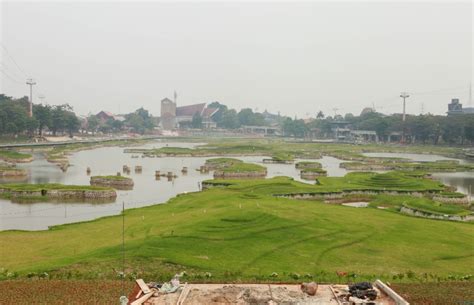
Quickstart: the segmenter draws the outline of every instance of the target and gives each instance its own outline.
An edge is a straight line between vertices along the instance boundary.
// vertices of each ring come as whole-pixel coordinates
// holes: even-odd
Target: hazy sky
[[[117,113],[129,112],[143,106],[158,116],[161,98],[173,96],[174,89],[178,92],[178,105],[217,101],[238,109],[247,107],[301,117],[323,110],[327,114],[351,112],[357,114],[365,107],[375,104],[376,110],[387,113],[401,112],[400,90],[411,92],[407,108],[409,113],[420,113],[423,105],[425,112],[444,114],[451,97],[459,97],[464,104],[468,104],[469,90],[473,70],[472,59],[473,50],[472,5],[471,1],[399,2],[227,2],[48,2],[1,2],[1,92],[15,97],[29,94],[23,74],[6,54],[4,47],[24,72],[37,80],[38,85],[34,87],[34,100],[42,93],[47,103],[54,104],[68,102],[81,114],[106,110]]]

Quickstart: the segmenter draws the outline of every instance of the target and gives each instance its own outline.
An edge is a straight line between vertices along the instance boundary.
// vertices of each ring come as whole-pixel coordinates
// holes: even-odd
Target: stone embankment
[[[294,162],[294,160],[277,160],[279,159],[265,158],[267,159],[263,159],[263,163],[268,164],[293,164]]]
[[[403,195],[408,195],[416,197],[423,197],[424,193],[416,191],[391,191],[385,190],[376,191],[372,190],[368,191],[360,190],[354,190],[350,191],[330,192],[306,193],[299,193],[277,194],[272,195],[278,197],[287,198],[309,200],[307,199],[320,200],[328,200],[339,199],[343,198],[347,196],[359,196],[363,195],[368,196],[374,196],[383,194],[396,196]]]
[[[468,205],[470,204],[469,199],[467,196],[461,197],[455,197],[439,196],[435,195],[431,198],[435,201],[448,204],[455,204],[464,205]]]
[[[401,213],[409,215],[414,216],[433,219],[449,220],[454,221],[461,221],[465,222],[474,221],[474,216],[473,214],[469,215],[448,215],[436,214],[425,211],[420,210],[410,207],[406,206],[402,206],[400,210]]]
[[[249,179],[254,178],[265,178],[267,174],[267,171],[252,171],[232,172],[228,172],[220,170],[216,170],[215,172],[214,170],[214,178],[227,179],[234,179],[245,178]]]
[[[319,177],[326,176],[327,174],[328,173],[324,170],[302,170],[300,174],[300,176],[302,179],[309,180],[314,180],[318,178]]]
[[[134,183],[133,179],[127,177],[117,176],[94,176],[90,178],[90,184],[92,185],[103,186],[109,186],[118,189],[132,189],[134,185]]]
[[[20,197],[25,198],[31,197],[32,198],[40,198],[42,197],[46,199],[67,199],[90,200],[94,200],[115,199],[117,195],[114,189],[94,190],[77,190],[55,189],[22,190],[12,190],[0,187],[0,196],[6,196],[12,198],[16,198]]]

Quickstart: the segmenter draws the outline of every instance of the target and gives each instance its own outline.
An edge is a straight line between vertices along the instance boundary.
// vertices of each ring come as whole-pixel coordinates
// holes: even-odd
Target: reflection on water
[[[155,204],[163,203],[180,193],[198,191],[201,181],[212,178],[212,173],[201,173],[196,170],[209,158],[131,158],[132,154],[123,154],[123,147],[108,147],[74,153],[69,158],[72,166],[64,173],[55,165],[47,162],[40,153],[35,153],[35,159],[32,163],[18,165],[28,170],[29,176],[26,182],[35,183],[54,183],[88,185],[90,177],[87,173],[87,167],[91,168],[91,175],[114,175],[118,172],[122,172],[123,165],[128,165],[132,170],[129,175],[134,181],[134,190],[127,190],[117,191],[117,200],[112,203],[97,204],[73,202],[14,203],[7,200],[0,200],[0,230],[14,229],[33,230],[45,229],[49,226],[54,225],[89,220],[104,216],[118,214],[121,210],[123,201],[126,208],[135,208]],[[299,178],[299,172],[294,165],[276,164],[265,164],[268,173],[266,177],[287,176],[306,183],[313,183]],[[460,173],[435,175],[444,182],[458,186],[467,192],[469,186],[473,184],[474,177],[471,172],[464,176]],[[342,160],[331,157],[324,157],[318,160],[330,176],[344,176],[347,171],[338,167]],[[147,148],[170,146],[191,148],[204,143],[153,142],[143,146]],[[263,156],[249,156],[239,158],[247,162],[262,164]],[[166,177],[155,177],[155,170],[159,170],[163,173],[171,172],[179,177],[174,179]],[[136,165],[140,165],[144,168],[140,174],[133,171]],[[187,167],[189,171],[185,174],[181,173],[182,167]]]
[[[433,174],[433,177],[439,180],[443,183],[448,185],[452,185],[457,187],[459,192],[467,194],[472,194],[472,190],[474,189],[474,172],[458,172],[456,173],[437,173]]]
[[[369,157],[392,158],[403,158],[408,159],[413,161],[426,162],[433,162],[439,160],[455,160],[460,162],[461,164],[466,163],[471,163],[471,161],[470,160],[450,158],[439,155],[429,154],[404,153],[363,153],[362,155]]]

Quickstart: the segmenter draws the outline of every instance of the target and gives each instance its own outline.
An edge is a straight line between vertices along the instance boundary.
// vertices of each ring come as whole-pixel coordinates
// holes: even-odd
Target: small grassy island
[[[300,161],[295,164],[295,168],[298,169],[319,168],[322,168],[322,164],[318,162],[312,161]]]
[[[33,157],[31,154],[21,153],[16,151],[10,150],[0,150],[0,160],[13,163],[27,163],[33,161]]]
[[[282,153],[277,153],[273,155],[271,159],[263,159],[263,163],[267,163],[286,164],[293,164],[294,162],[294,156],[290,154]]]
[[[97,200],[108,200],[115,199],[117,195],[114,189],[108,187],[75,185],[51,184],[2,184],[0,187],[0,197],[8,199],[40,200],[59,199]]]
[[[209,170],[213,170],[227,168],[232,166],[236,164],[240,164],[244,162],[243,161],[238,159],[232,158],[215,158],[211,159],[207,159],[205,163],[205,167]]]
[[[224,179],[229,178],[264,178],[267,173],[266,167],[259,165],[250,163],[246,163],[239,160],[240,162],[231,161],[227,160],[227,162],[222,162],[220,166],[215,167],[214,178],[220,178]]]
[[[26,177],[27,175],[27,171],[24,169],[18,168],[14,165],[6,164],[1,164],[0,162],[0,177]]]
[[[460,164],[459,161],[453,160],[441,160],[430,162],[415,162],[403,161],[397,160],[399,161],[363,162],[344,162],[340,164],[340,167],[349,170],[382,170],[386,171],[391,170],[410,170],[415,171],[438,172],[455,172],[474,171],[474,164]]]
[[[128,190],[133,189],[134,183],[134,182],[132,178],[116,175],[110,175],[106,176],[92,176],[90,179],[90,184],[92,185],[103,186],[108,186],[121,190]]]

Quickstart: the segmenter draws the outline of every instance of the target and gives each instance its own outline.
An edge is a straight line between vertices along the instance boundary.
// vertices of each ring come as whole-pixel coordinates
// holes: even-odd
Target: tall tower
[[[176,122],[176,103],[172,101],[168,98],[164,98],[161,102],[161,124],[163,129],[167,130],[171,130],[175,128]]]
[[[36,83],[31,77],[29,80],[28,78],[26,84],[30,86],[30,96],[29,105],[28,116],[31,117],[33,116],[33,108],[32,89],[33,85],[36,85]]]

